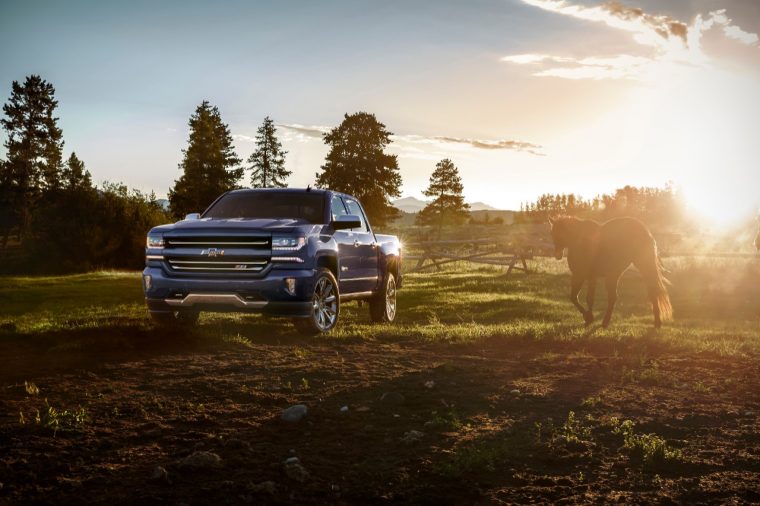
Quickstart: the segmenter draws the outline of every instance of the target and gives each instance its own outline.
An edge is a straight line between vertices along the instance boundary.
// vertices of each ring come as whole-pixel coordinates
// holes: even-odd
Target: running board
[[[373,295],[373,291],[368,291],[366,292],[361,292],[345,294],[341,294],[340,297],[341,302],[346,301],[365,299],[370,299]]]

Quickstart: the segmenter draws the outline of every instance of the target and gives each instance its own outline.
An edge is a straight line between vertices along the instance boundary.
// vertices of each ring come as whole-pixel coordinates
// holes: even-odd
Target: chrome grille
[[[221,235],[217,234],[201,235],[203,234],[171,235],[165,236],[164,257],[169,268],[174,272],[188,275],[208,273],[213,274],[234,273],[241,274],[255,274],[264,270],[271,261],[271,237],[267,235],[247,235],[237,234]]]

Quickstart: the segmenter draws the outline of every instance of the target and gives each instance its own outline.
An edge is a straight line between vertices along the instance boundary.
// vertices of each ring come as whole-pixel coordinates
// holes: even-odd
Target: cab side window
[[[360,205],[355,200],[349,199],[344,199],[350,215],[355,215],[359,217],[361,222],[361,227],[352,229],[355,232],[369,233],[369,228],[366,219]]]
[[[344,205],[340,197],[334,196],[331,202],[331,210],[332,220],[334,221],[340,216],[348,215],[349,214]]]

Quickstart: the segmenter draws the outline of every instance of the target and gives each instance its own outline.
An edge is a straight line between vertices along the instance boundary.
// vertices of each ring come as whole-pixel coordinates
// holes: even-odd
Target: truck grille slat
[[[176,260],[170,260],[170,263],[175,264],[208,264],[212,265],[229,264],[237,265],[242,264],[265,265],[268,263],[266,260],[256,261],[198,261]]]
[[[210,247],[231,246],[258,249],[270,248],[272,238],[260,236],[241,236],[237,235],[227,236],[212,236],[192,235],[194,236],[165,237],[165,247],[169,248],[173,247],[194,246],[192,247],[202,246]]]
[[[169,243],[171,245],[212,245],[216,246],[221,245],[228,245],[251,246],[266,246],[269,244],[268,241],[254,241],[244,242],[216,241],[212,242],[208,241],[186,241],[170,240]]]

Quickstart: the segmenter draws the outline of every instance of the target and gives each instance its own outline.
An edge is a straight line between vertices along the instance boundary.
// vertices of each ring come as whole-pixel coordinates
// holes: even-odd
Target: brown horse
[[[573,217],[561,217],[549,220],[557,259],[562,260],[564,248],[568,249],[567,258],[572,275],[570,299],[583,316],[587,325],[593,322],[593,305],[597,278],[605,278],[608,303],[603,322],[604,327],[608,327],[617,298],[617,289],[621,275],[632,263],[638,268],[646,285],[653,310],[655,327],[659,329],[662,321],[672,318],[672,311],[662,267],[658,257],[656,244],[651,234],[644,224],[633,218],[616,218],[602,224],[589,220],[583,220]],[[579,303],[578,296],[582,287],[587,282],[587,310]]]

